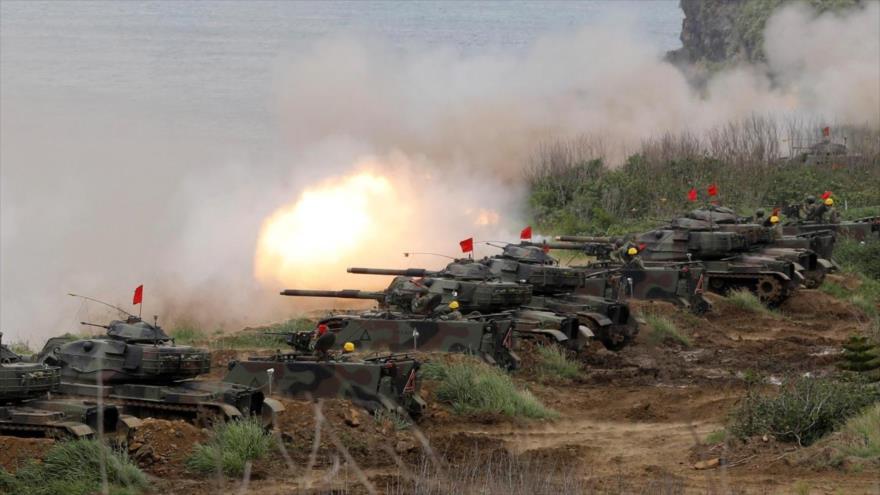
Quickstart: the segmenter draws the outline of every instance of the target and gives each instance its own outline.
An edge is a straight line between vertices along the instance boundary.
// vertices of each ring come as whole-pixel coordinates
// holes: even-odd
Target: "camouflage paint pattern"
[[[159,326],[149,325],[133,317],[125,321],[115,321],[108,325],[106,337],[79,339],[64,337],[50,339],[37,357],[42,363],[60,367],[61,373],[60,393],[88,398],[100,396],[126,413],[141,417],[159,417],[182,418],[204,425],[249,416],[259,416],[265,425],[271,425],[277,412],[284,409],[277,401],[265,400],[261,391],[217,382],[191,380],[210,370],[210,354],[207,350],[186,346],[176,346]]]
[[[263,390],[269,393],[295,398],[336,398],[347,399],[369,410],[374,410],[383,408],[408,414],[414,417],[420,415],[425,405],[418,393],[419,385],[418,374],[419,362],[408,358],[391,356],[386,358],[367,361],[350,362],[331,360],[318,361],[313,358],[294,354],[287,354],[264,358],[252,358],[246,361],[230,363],[230,369],[223,381]],[[267,370],[272,370],[270,391],[270,374]]]
[[[415,318],[405,315],[383,312],[358,315],[339,315],[320,320],[319,325],[324,324],[336,337],[334,348],[341,349],[346,342],[354,343],[358,350],[399,352],[416,351],[434,351],[464,353],[480,356],[488,362],[512,369],[518,368],[519,358],[512,352],[515,344],[511,320],[500,318],[487,321],[464,319],[459,320],[431,318]]]

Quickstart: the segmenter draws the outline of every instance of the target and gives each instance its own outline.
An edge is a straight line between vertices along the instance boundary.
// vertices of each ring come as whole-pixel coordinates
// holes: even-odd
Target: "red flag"
[[[832,192],[830,191],[826,191],[821,195],[821,199],[823,199],[824,200],[829,198],[832,194]]]
[[[140,304],[142,303],[143,295],[143,285],[139,285],[134,291],[134,293],[132,303],[134,305]]]
[[[469,238],[464,240],[460,241],[460,246],[463,253],[466,253],[473,252],[473,238]]]
[[[697,201],[698,195],[696,188],[692,188],[688,193],[688,201],[693,202]]]
[[[520,239],[523,240],[530,240],[532,237],[532,231],[531,226],[527,226],[521,231],[520,235]]]
[[[550,248],[548,244],[545,242],[542,247],[542,251],[545,253],[549,253],[550,252]]]
[[[830,127],[824,127],[822,130],[823,137],[829,137],[830,135]]]
[[[708,187],[707,191],[709,196],[717,196],[718,192],[718,190],[717,186],[713,183]]]

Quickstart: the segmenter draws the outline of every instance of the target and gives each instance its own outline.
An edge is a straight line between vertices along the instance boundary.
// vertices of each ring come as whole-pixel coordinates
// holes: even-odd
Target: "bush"
[[[691,343],[690,338],[679,331],[674,322],[667,318],[656,314],[644,314],[645,320],[652,329],[648,337],[649,341],[654,344],[669,343],[669,342],[678,343],[686,347],[690,347]]]
[[[147,488],[147,478],[130,459],[123,453],[113,450],[96,440],[77,440],[55,444],[41,463],[31,462],[19,470],[14,476],[4,472],[0,473],[0,492],[22,495],[88,495],[100,492],[101,486],[101,466],[103,462],[111,493],[139,493]]]
[[[539,375],[548,378],[561,378],[569,380],[574,379],[580,376],[581,371],[579,363],[571,359],[564,350],[561,349],[557,346],[552,345],[548,346],[537,346],[538,361],[537,366]]]
[[[258,421],[253,419],[225,423],[216,427],[212,438],[206,445],[197,444],[187,462],[188,467],[198,472],[205,473],[213,473],[221,470],[225,475],[236,477],[244,474],[247,462],[263,458],[268,454],[271,438]]]
[[[746,289],[740,289],[736,290],[732,290],[727,296],[727,300],[734,306],[744,310],[756,313],[768,315],[772,315],[772,313],[767,306],[765,306],[755,294]]]
[[[861,383],[836,381],[831,379],[801,378],[785,384],[777,395],[765,395],[758,393],[754,389],[750,390],[744,400],[732,414],[730,432],[741,438],[745,438],[756,435],[769,434],[781,441],[796,442],[801,445],[808,445],[834,429],[863,408],[880,400],[880,392],[875,388]]]
[[[840,238],[835,244],[833,258],[842,266],[847,270],[861,274],[871,279],[876,282],[880,281],[880,242],[876,241],[868,241],[863,243],[850,239]]]
[[[527,390],[522,390],[517,387],[509,376],[499,369],[481,362],[469,360],[455,363],[430,363],[424,366],[423,378],[436,380],[440,382],[436,390],[436,396],[439,401],[449,403],[457,414],[501,414],[512,417],[520,417],[538,419],[555,417],[557,413],[545,407]]]

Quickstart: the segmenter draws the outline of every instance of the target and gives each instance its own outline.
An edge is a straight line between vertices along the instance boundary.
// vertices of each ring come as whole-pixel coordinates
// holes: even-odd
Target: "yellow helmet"
[[[638,249],[635,247],[631,247],[627,249],[627,254],[631,256],[634,256],[638,254]]]
[[[769,219],[772,224],[775,224],[779,222],[779,217],[776,215],[771,215],[771,216]]]
[[[458,301],[454,300],[453,301],[449,303],[449,308],[453,310],[457,310],[459,308],[459,304]]]
[[[354,352],[355,348],[355,345],[351,342],[346,342],[343,347],[343,350],[346,352]]]
[[[831,199],[830,197],[825,199],[824,204],[827,206],[833,206],[834,203],[832,197]]]

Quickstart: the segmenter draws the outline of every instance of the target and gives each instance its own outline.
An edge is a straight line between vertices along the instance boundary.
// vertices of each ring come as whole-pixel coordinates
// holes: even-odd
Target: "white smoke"
[[[280,286],[262,284],[254,278],[254,257],[262,222],[278,209],[295,202],[306,187],[353,173],[366,158],[383,163],[379,168],[403,189],[417,220],[414,225],[390,227],[383,254],[357,259],[363,265],[391,263],[388,253],[417,249],[455,254],[458,240],[477,233],[482,239],[515,238],[524,217],[522,174],[527,158],[541,140],[587,134],[600,135],[619,150],[616,157],[654,133],[687,130],[697,132],[754,114],[794,113],[832,122],[880,125],[880,2],[871,2],[845,16],[817,15],[798,4],[784,8],[769,21],[766,34],[767,67],[740,67],[715,75],[701,92],[692,88],[678,69],[663,60],[663,53],[638,35],[627,22],[609,21],[604,27],[543,37],[523,53],[488,52],[464,55],[448,47],[424,47],[403,51],[376,40],[331,37],[286,58],[277,87],[281,139],[265,136],[266,153],[245,152],[242,143],[198,134],[176,126],[175,115],[155,115],[132,102],[122,105],[94,100],[77,105],[58,98],[38,105],[2,94],[0,125],[2,176],[2,328],[10,339],[24,339],[37,346],[48,335],[76,329],[79,303],[63,296],[71,290],[126,304],[135,285],[146,284],[146,312],[169,318],[184,316],[227,327],[291,316],[291,303],[275,295]],[[332,279],[339,289],[368,285],[363,279]],[[484,230],[474,222],[481,212],[497,222]],[[307,284],[318,281],[293,278],[282,283]],[[320,238],[301,240],[323,250]],[[399,266],[423,264],[400,258]]]

